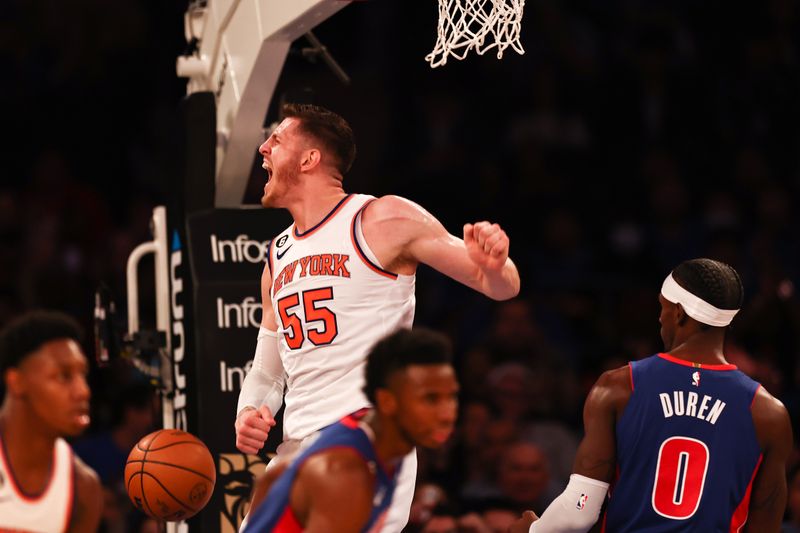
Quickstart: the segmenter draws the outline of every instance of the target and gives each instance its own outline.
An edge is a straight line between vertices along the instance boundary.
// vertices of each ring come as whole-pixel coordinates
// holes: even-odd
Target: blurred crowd
[[[727,357],[787,405],[796,431],[800,420],[800,242],[795,234],[800,226],[800,6],[796,0],[770,0],[745,6],[679,1],[528,2],[523,29],[524,56],[476,57],[431,71],[421,58],[433,47],[435,10],[377,1],[354,4],[318,28],[318,34],[355,80],[344,88],[321,65],[307,66],[297,53],[288,59],[283,83],[321,84],[316,98],[353,122],[360,154],[346,187],[353,192],[402,194],[428,208],[456,235],[464,222],[483,219],[500,222],[511,237],[511,255],[520,268],[523,294],[510,302],[494,303],[423,267],[418,274],[417,323],[443,330],[455,340],[463,394],[457,434],[443,451],[421,454],[419,481],[409,531],[499,533],[523,509],[542,511],[565,484],[581,434],[581,408],[589,387],[602,371],[660,351],[657,292],[664,277],[682,259],[705,256],[731,263],[743,277],[746,301],[728,336]],[[182,44],[181,5],[164,14],[159,3],[125,3],[125,15],[113,14],[100,0],[80,0],[78,9],[57,3],[41,19],[31,3],[13,2],[0,22],[0,59],[15,82],[0,88],[20,145],[3,153],[5,176],[0,187],[0,324],[26,308],[47,307],[69,311],[90,329],[93,292],[103,282],[123,300],[126,256],[147,238],[151,207],[167,200],[167,182],[179,171],[176,108],[183,89],[171,66]],[[115,368],[93,370],[95,425],[77,450],[106,450],[96,467],[109,489],[105,530],[117,532],[152,527],[120,518],[128,512],[115,467],[133,443],[159,423],[152,392],[133,371]],[[785,532],[800,532],[800,453],[792,459]],[[256,203],[264,177],[257,167],[246,201]],[[124,23],[110,31],[101,23],[106,15]],[[30,34],[18,31],[25,22],[37,26]],[[409,44],[407,34],[431,36]]]

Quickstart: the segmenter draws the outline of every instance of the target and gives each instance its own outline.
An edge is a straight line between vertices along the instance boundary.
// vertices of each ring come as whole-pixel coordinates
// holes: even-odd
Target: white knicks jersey
[[[363,238],[360,221],[362,208],[375,197],[351,194],[345,197],[320,223],[301,234],[294,224],[270,242],[268,258],[272,278],[271,297],[278,328],[279,350],[287,376],[284,421],[284,439],[300,439],[369,404],[363,390],[366,354],[380,338],[398,329],[412,327],[415,306],[415,276],[393,274],[382,269]]]
[[[5,446],[0,439],[0,532],[29,533],[54,533],[67,531],[72,512],[74,492],[73,457],[71,448],[67,442],[59,438],[55,443],[50,478],[44,491],[36,495],[28,495],[18,485],[9,462]]]

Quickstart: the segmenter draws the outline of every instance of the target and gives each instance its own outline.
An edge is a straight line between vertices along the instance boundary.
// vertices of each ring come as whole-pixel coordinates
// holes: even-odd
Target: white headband
[[[664,281],[661,289],[661,293],[664,298],[672,303],[681,305],[688,316],[704,324],[717,327],[728,326],[739,310],[726,310],[717,308],[691,293],[679,285],[674,279],[670,273]]]

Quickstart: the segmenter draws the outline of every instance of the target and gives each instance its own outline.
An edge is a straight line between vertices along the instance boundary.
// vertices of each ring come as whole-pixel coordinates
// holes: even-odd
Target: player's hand
[[[497,224],[482,221],[477,223],[464,225],[464,241],[468,253],[471,260],[484,270],[501,270],[505,264],[509,253],[509,239],[504,230]]]
[[[237,417],[235,422],[236,438],[236,448],[243,453],[250,454],[255,454],[263,447],[270,430],[276,423],[270,409],[263,404],[259,409],[249,408],[242,410]]]
[[[528,533],[530,529],[531,524],[537,520],[538,520],[538,516],[532,511],[525,511],[520,519],[519,519],[510,526],[507,533]]]

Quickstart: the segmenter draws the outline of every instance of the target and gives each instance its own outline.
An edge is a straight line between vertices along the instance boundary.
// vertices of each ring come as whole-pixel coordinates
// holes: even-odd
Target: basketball
[[[124,473],[127,493],[136,508],[154,519],[168,521],[178,521],[186,519],[198,513],[208,502],[212,494],[216,478],[216,471],[212,455],[204,443],[196,437],[184,431],[175,429],[162,429],[143,437],[132,449],[127,460]]]

